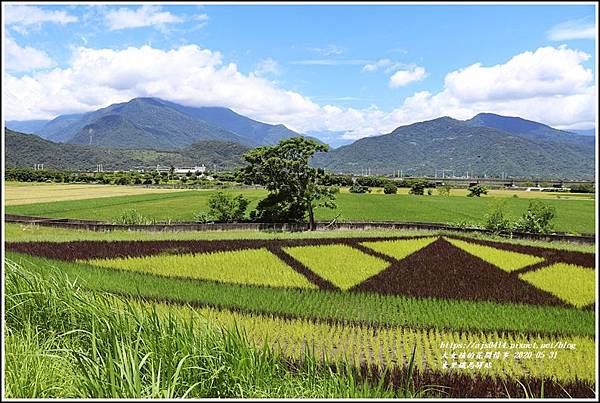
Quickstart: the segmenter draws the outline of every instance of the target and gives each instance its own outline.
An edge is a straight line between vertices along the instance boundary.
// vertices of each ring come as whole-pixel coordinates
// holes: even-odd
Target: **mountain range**
[[[217,107],[189,107],[156,98],[135,98],[127,102],[114,104],[96,111],[80,114],[61,115],[51,121],[8,121],[5,126],[13,130],[37,135],[50,141],[93,146],[130,149],[134,148],[175,149],[187,146],[199,140],[211,140],[235,142],[252,147],[275,144],[282,139],[301,135],[282,125],[271,125],[242,116],[227,108]]]
[[[203,164],[211,169],[226,170],[231,170],[243,165],[241,156],[251,148],[234,142],[230,142],[210,140],[201,140],[179,150],[125,149],[115,149],[73,144],[58,143],[43,139],[37,135],[20,133],[5,129],[5,167],[31,167],[35,164],[44,164],[44,168],[74,171],[81,171],[94,169],[98,164],[102,164],[104,170],[126,170],[146,167],[163,166],[191,167]]]
[[[27,166],[37,163],[63,169],[89,169],[102,162],[106,169],[124,169],[142,165],[178,165],[217,164],[222,169],[240,166],[242,153],[255,146],[277,144],[281,139],[301,135],[282,125],[272,125],[254,120],[222,107],[190,107],[155,98],[136,98],[127,102],[115,104],[92,112],[59,116],[51,121],[8,121],[6,145],[7,164]],[[402,170],[405,175],[432,175],[437,170],[453,171],[457,175],[537,177],[594,178],[595,138],[594,133],[577,134],[559,130],[534,121],[488,113],[482,113],[463,121],[445,117],[398,127],[390,133],[361,139],[349,144],[337,141],[333,144],[342,146],[315,156],[312,161],[313,165],[344,173],[390,174]],[[309,132],[307,137],[317,135],[328,142],[340,136],[341,132]],[[19,131],[33,134],[26,136]]]
[[[313,160],[314,165],[336,172],[355,173],[390,174],[402,170],[404,174],[417,175],[432,175],[438,170],[454,171],[454,175],[497,176],[575,178],[593,178],[595,161],[594,137],[577,135],[555,129],[543,124],[514,117],[483,113],[465,121],[444,117],[399,127],[389,134],[363,138],[352,143],[315,156]]]

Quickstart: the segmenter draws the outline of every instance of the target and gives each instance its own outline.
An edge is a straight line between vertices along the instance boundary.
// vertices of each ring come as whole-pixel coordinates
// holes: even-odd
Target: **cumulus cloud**
[[[30,47],[20,47],[12,38],[7,37],[5,41],[5,68],[10,71],[20,72],[51,67],[55,65],[54,61],[43,51]]]
[[[302,94],[288,90],[253,72],[245,74],[233,63],[226,63],[221,53],[192,44],[168,50],[157,49],[149,46],[131,47],[124,50],[75,48],[68,67],[35,72],[18,77],[6,73],[3,90],[6,119],[50,118],[60,114],[94,110],[118,102],[123,102],[138,96],[152,96],[191,106],[225,106],[249,117],[269,123],[282,123],[299,132],[328,130],[342,132],[345,138],[352,139],[389,132],[398,126],[445,115],[460,119],[467,119],[480,112],[491,112],[527,118],[562,128],[586,128],[595,125],[596,95],[591,72],[581,65],[589,56],[584,53],[564,47],[550,47],[522,53],[502,64],[488,67],[476,64],[448,73],[443,87],[438,93],[421,91],[407,98],[396,108],[385,112],[374,105],[363,109],[341,107],[333,104],[322,105]]]
[[[281,69],[278,62],[270,57],[259,62],[256,66],[254,73],[259,76],[269,75],[277,75],[281,74]]]
[[[563,45],[557,48],[551,47],[540,48],[533,52],[529,51],[515,56],[504,64],[487,67],[477,63],[460,70],[452,72],[445,77],[445,87],[455,96],[465,102],[523,99],[527,98],[558,95],[569,95],[582,92],[592,80],[592,72],[584,67],[581,62],[588,60],[590,56],[584,52],[570,49]]]
[[[534,51],[527,51],[515,56],[503,64],[487,67],[478,63],[446,74],[444,89],[438,93],[419,92],[405,99],[402,106],[392,111],[388,118],[388,122],[410,124],[415,121],[447,115],[459,119],[467,119],[480,112],[489,112],[520,117],[541,122],[563,129],[594,127],[597,95],[591,70],[584,67],[581,63],[589,59],[589,55],[583,52],[560,46],[540,48]]]
[[[43,24],[48,23],[65,24],[77,22],[79,18],[64,11],[52,10],[44,6],[38,7],[34,6],[14,5],[6,5],[4,8],[5,20],[5,24],[16,31],[22,33],[26,33],[29,27],[38,28]]]
[[[569,20],[554,26],[547,33],[548,39],[554,41],[561,41],[577,39],[595,39],[596,35],[596,28],[594,23],[587,18],[582,18],[584,19]]]
[[[170,24],[183,22],[183,19],[167,11],[162,11],[160,6],[145,5],[134,9],[130,8],[120,8],[108,11],[105,16],[107,24],[110,30],[117,30],[153,26],[163,30],[167,24]],[[200,15],[200,21],[206,21],[206,14]]]
[[[139,48],[131,47],[124,50],[75,48],[69,67],[17,77],[7,75],[4,87],[5,113],[11,119],[27,119],[51,117],[63,113],[89,111],[117,102],[122,102],[137,96],[155,96],[188,105],[216,105],[229,106],[242,113],[258,116],[274,123],[285,121],[284,116],[292,116],[300,121],[303,114],[318,112],[319,106],[300,94],[279,88],[270,81],[252,74],[244,75],[234,63],[224,64],[220,53],[189,44],[172,50],[163,50],[145,46]]]
[[[423,80],[427,75],[425,69],[421,67],[415,67],[414,69],[408,70],[399,70],[394,73],[390,78],[389,84],[391,88],[395,88],[405,86],[411,83]]]

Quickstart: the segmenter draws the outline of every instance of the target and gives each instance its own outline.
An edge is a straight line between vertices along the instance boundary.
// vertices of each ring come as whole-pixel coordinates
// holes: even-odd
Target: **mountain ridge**
[[[36,135],[16,132],[5,128],[5,159],[6,167],[30,167],[36,164],[44,164],[45,168],[64,170],[93,170],[98,164],[102,164],[105,170],[127,170],[142,166],[149,167],[159,165],[194,166],[203,164],[210,168],[215,167],[220,170],[228,170],[244,165],[241,157],[249,148],[234,142],[226,142],[210,140],[201,140],[179,150],[129,149],[115,149],[75,144],[51,142]]]
[[[470,122],[457,120],[446,116],[399,127],[389,133],[360,139],[351,144],[334,149],[327,153],[321,153],[313,158],[313,165],[338,172],[359,174],[367,170],[380,174],[391,174],[403,169],[404,174],[421,175],[434,175],[437,170],[453,170],[456,175],[499,176],[506,175],[525,177],[555,176],[560,177],[593,177],[595,160],[594,148],[586,143],[570,144],[561,138],[556,141],[549,140],[544,133],[538,140],[528,134],[512,133],[492,127],[474,125]],[[590,138],[576,135],[588,143]]]
[[[281,124],[272,125],[254,120],[223,107],[190,107],[157,98],[145,97],[138,97],[125,102],[112,104],[94,111],[78,114],[61,115],[47,122],[27,123],[27,121],[8,121],[7,128],[22,127],[29,128],[31,132],[50,141],[115,148],[142,148],[149,147],[157,149],[182,148],[199,140],[233,141],[248,146],[271,145],[285,138],[301,135]],[[106,116],[121,116],[119,121]],[[99,134],[90,137],[90,129]]]

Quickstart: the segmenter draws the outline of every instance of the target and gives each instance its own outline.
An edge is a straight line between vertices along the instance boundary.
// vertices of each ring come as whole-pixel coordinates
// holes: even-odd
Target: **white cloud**
[[[369,62],[368,60],[360,59],[310,59],[306,60],[301,60],[291,61],[290,64],[303,65],[357,65],[364,64]]]
[[[556,25],[547,32],[547,36],[549,40],[557,41],[561,41],[577,39],[596,39],[596,28],[594,23],[587,18],[581,18],[583,19],[569,20]]]
[[[324,56],[339,55],[343,53],[344,49],[337,46],[338,45],[332,44],[330,44],[325,47],[321,48],[317,47],[318,48],[308,48],[309,51],[312,51],[320,54]]]
[[[271,58],[267,58],[259,62],[255,68],[254,73],[259,76],[270,75],[281,75],[281,69],[277,61]]]
[[[375,61],[370,62],[364,65],[361,71],[364,72],[375,72],[379,70],[383,70],[387,73],[401,68],[408,69],[415,68],[416,66],[393,61],[389,59],[385,58],[383,59],[379,59]]]
[[[452,72],[445,77],[445,86],[451,94],[460,99],[467,102],[523,99],[542,96],[567,95],[579,93],[585,90],[592,80],[592,72],[581,65],[581,62],[588,60],[590,56],[584,52],[570,49],[563,45],[557,48],[551,47],[540,48],[533,52],[529,51],[515,56],[504,64],[487,67],[477,63],[460,70]]]
[[[485,67],[478,63],[446,74],[444,89],[438,93],[419,92],[405,99],[402,105],[390,113],[387,122],[392,123],[387,127],[391,129],[398,124],[405,124],[446,115],[459,119],[467,119],[480,112],[491,112],[505,115],[518,116],[550,125],[559,128],[589,127],[594,125],[597,106],[597,95],[591,70],[585,68],[581,63],[590,57],[583,52],[561,46],[557,47],[545,47],[519,54],[503,64]]]
[[[467,119],[480,112],[490,112],[521,117],[542,122],[560,128],[577,128],[594,126],[597,94],[591,73],[582,66],[587,54],[564,47],[543,48],[517,55],[503,64],[487,67],[477,64],[447,74],[444,87],[438,92],[418,92],[407,98],[395,109],[386,112],[373,105],[364,109],[347,108],[332,104],[323,105],[297,92],[290,91],[255,73],[243,74],[234,63],[224,63],[221,53],[193,45],[187,45],[169,50],[163,50],[145,46],[120,50],[75,48],[68,67],[36,72],[19,77],[6,73],[3,85],[3,97],[6,119],[50,118],[60,114],[94,110],[118,102],[122,102],[138,96],[153,96],[192,106],[225,106],[252,118],[269,123],[282,123],[299,132],[326,130],[344,132],[344,137],[352,139],[391,131],[398,126],[447,115],[459,119]]]
[[[44,23],[54,23],[64,25],[64,24],[73,23],[78,21],[77,17],[68,13],[65,11],[51,10],[42,5],[42,7],[18,5],[8,5],[4,6],[5,20],[6,25],[18,32],[23,33],[27,33],[27,29],[31,27],[38,28]]]
[[[387,59],[380,59],[376,61],[371,63],[365,64],[362,69],[363,72],[374,72],[380,69],[388,66],[391,64],[391,60]]]
[[[204,22],[209,20],[210,19],[208,15],[206,14],[199,14],[194,16],[194,20]]]
[[[127,8],[120,8],[109,11],[105,14],[106,22],[110,30],[117,30],[153,26],[163,30],[167,24],[170,24],[183,22],[183,19],[169,12],[163,10],[158,6],[145,5],[135,9]],[[206,18],[202,17],[201,21],[206,21]]]
[[[138,48],[131,47],[123,50],[75,48],[69,67],[17,77],[7,74],[4,90],[5,112],[9,119],[27,119],[52,117],[59,114],[93,110],[117,102],[122,102],[137,96],[154,96],[189,105],[219,105],[231,107],[237,111],[275,123],[287,122],[286,116],[292,116],[291,123],[301,122],[307,113],[318,114],[319,106],[300,94],[279,88],[270,81],[251,73],[247,75],[240,72],[235,64],[223,64],[221,53],[201,48],[195,45],[189,45],[166,51],[146,46]]]
[[[20,72],[51,67],[55,65],[54,61],[43,51],[30,47],[20,47],[12,38],[7,37],[5,41],[5,52],[4,57],[6,70]]]
[[[416,67],[411,70],[399,70],[394,73],[390,78],[389,84],[391,88],[395,88],[405,86],[413,82],[421,81],[426,78],[427,74],[424,68],[420,67]]]

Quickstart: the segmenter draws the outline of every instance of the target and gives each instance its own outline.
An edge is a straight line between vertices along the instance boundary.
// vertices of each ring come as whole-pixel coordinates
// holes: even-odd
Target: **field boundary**
[[[28,216],[21,215],[5,214],[4,222],[9,223],[34,224],[43,226],[95,231],[112,231],[116,230],[133,231],[173,232],[184,231],[221,231],[244,230],[283,232],[300,232],[309,230],[308,224],[298,223],[209,223],[205,224],[188,222],[145,224],[130,225],[109,223],[100,221]],[[441,223],[425,223],[384,221],[324,222],[316,222],[316,231],[357,230],[386,229],[391,230],[440,230],[464,233],[472,233],[495,234],[491,230],[476,228],[464,228]],[[499,235],[520,239],[547,241],[561,241],[591,244],[595,244],[595,235],[588,234],[582,235],[571,235],[564,233],[542,234],[536,234],[520,232],[500,232]]]

